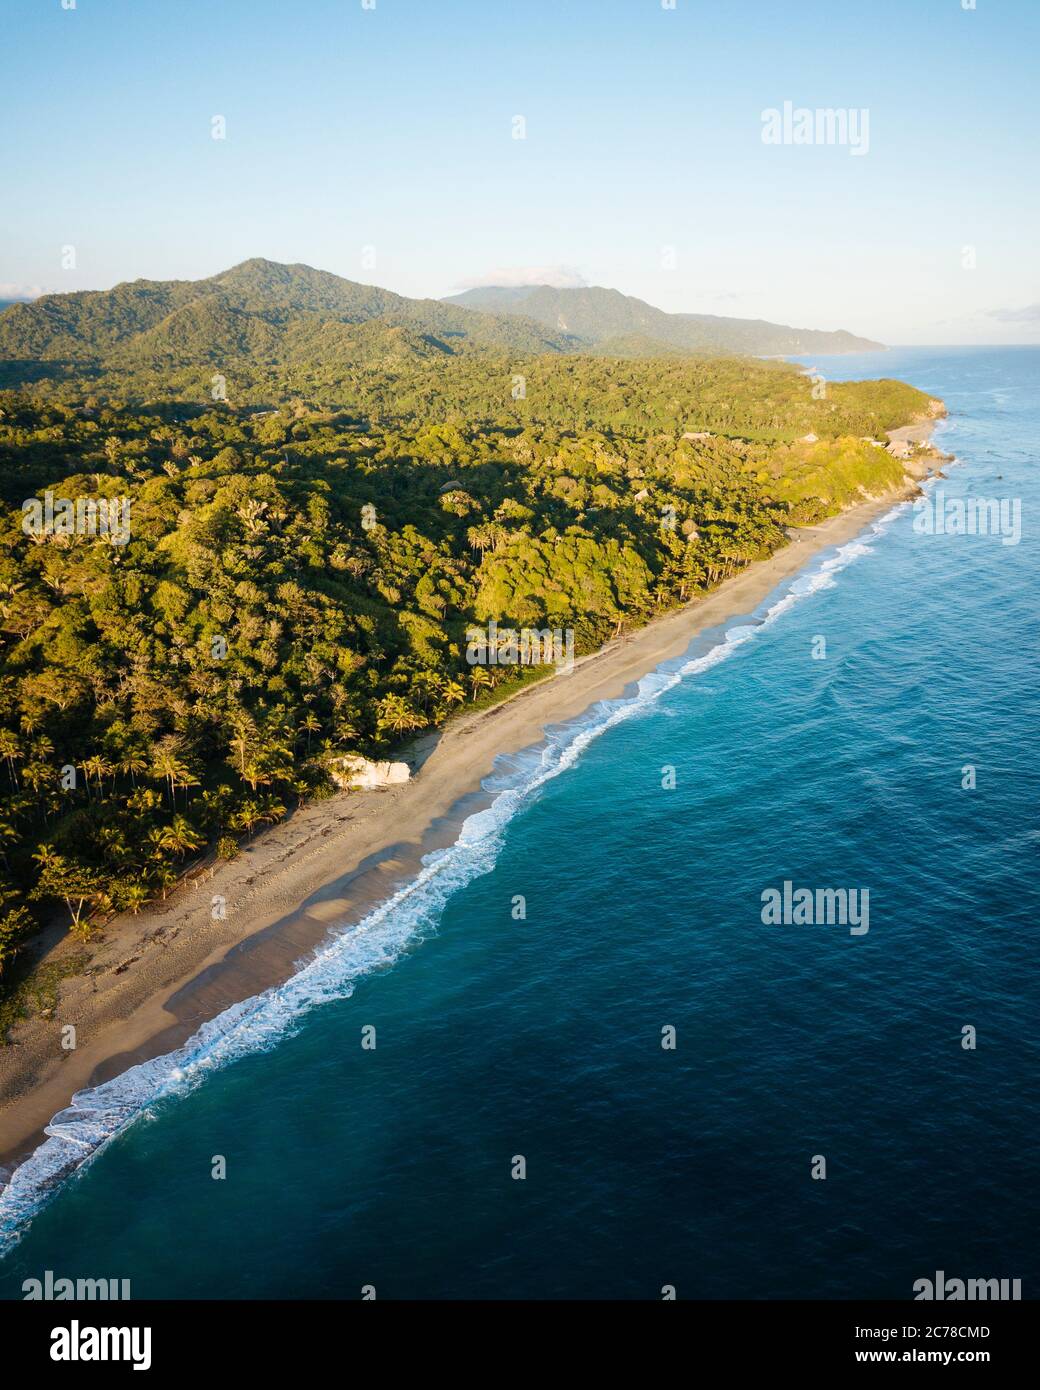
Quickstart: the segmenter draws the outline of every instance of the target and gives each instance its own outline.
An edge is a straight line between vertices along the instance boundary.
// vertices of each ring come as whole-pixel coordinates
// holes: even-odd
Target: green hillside
[[[878,349],[884,345],[842,331],[832,332],[792,328],[763,321],[691,314],[670,314],[616,290],[597,287],[559,289],[544,285],[522,288],[491,287],[469,290],[446,301],[478,311],[508,316],[521,315],[561,331],[576,335],[590,344],[627,343],[634,353],[664,347],[684,352],[700,351],[744,353],[761,356],[851,352]]]
[[[228,375],[257,376],[259,369],[348,372],[354,366],[475,354],[522,356],[592,352],[621,358],[697,352],[773,355],[850,350],[878,346],[846,334],[817,333],[744,320],[668,314],[616,291],[600,289],[556,290],[549,288],[473,291],[449,301],[415,300],[307,267],[254,259],[200,281],[133,281],[106,290],[47,295],[33,301],[13,304],[0,313],[0,383],[7,384],[93,372],[141,373],[210,365]]]
[[[372,336],[343,330],[377,322],[384,330],[399,329],[453,353],[490,350],[524,353],[571,350],[574,345],[568,335],[547,331],[542,324],[520,318],[505,320],[432,300],[414,300],[300,265],[288,266],[257,259],[203,281],[133,281],[108,290],[44,296],[29,303],[15,304],[0,315],[0,358],[7,380],[15,379],[24,363],[68,362],[87,367],[129,369],[197,363],[228,363],[240,357],[271,363],[299,363],[314,330],[323,324],[336,325],[339,361],[365,360]]]

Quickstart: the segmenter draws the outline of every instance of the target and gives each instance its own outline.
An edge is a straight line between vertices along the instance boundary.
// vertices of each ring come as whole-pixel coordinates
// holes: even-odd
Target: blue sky
[[[705,312],[856,331],[896,343],[1040,341],[1040,213],[1035,102],[1040,0],[898,0],[674,0],[497,0],[335,0],[74,0],[5,1],[5,40],[0,58],[1,290],[101,288],[133,278],[200,278],[254,255],[306,263],[412,295],[441,296],[475,282],[551,274],[615,287],[673,311]],[[869,152],[858,158],[847,145],[765,145],[761,112],[784,105],[869,111]],[[211,139],[213,116],[226,118],[226,140]],[[75,246],[75,269],[61,266],[64,246]],[[526,139],[513,139],[515,116],[525,117]]]

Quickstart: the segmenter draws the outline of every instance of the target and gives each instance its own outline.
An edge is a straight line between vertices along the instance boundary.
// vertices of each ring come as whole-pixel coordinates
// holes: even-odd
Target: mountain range
[[[697,314],[668,313],[634,297],[603,287],[557,288],[547,285],[520,287],[489,287],[472,289],[444,301],[489,314],[522,316],[560,332],[572,334],[600,350],[618,349],[618,355],[640,355],[656,351],[736,353],[755,355],[791,355],[805,353],[839,353],[881,349],[883,345],[841,330],[834,332],[793,328],[764,321]]]
[[[0,312],[0,363],[60,361],[116,369],[180,367],[197,363],[218,364],[241,360],[279,364],[374,365],[474,353],[520,356],[581,353],[635,357],[666,353],[704,352],[764,355],[865,350],[882,346],[850,334],[800,330],[758,321],[665,312],[610,289],[496,288],[474,290],[443,300],[413,299],[299,264],[287,265],[256,258],[198,282],[134,280],[108,290],[50,294],[29,302],[16,302]]]

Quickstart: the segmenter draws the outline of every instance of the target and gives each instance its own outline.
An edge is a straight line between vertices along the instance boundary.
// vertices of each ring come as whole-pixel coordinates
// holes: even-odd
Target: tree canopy
[[[5,793],[0,829],[0,969],[44,913],[63,905],[74,932],[167,893],[185,864],[208,847],[234,854],[236,840],[280,819],[301,798],[331,794],[327,760],[339,752],[379,753],[523,674],[494,666],[477,678],[466,662],[466,630],[473,622],[573,628],[579,653],[704,591],[785,543],[786,529],[898,484],[902,466],[868,440],[921,411],[927,398],[896,381],[836,385],[817,401],[804,374],[779,364],[695,357],[634,361],[557,356],[515,363],[477,357],[395,371],[317,366],[271,406],[272,380],[229,381],[229,401],[209,400],[206,374],[126,376],[119,389],[88,374],[0,391],[0,767]],[[48,492],[65,499],[130,499],[130,538],[124,546],[83,534],[26,534],[21,503]]]

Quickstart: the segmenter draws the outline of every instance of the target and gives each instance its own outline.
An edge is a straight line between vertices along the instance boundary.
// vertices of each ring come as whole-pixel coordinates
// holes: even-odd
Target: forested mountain
[[[489,287],[470,290],[444,301],[481,312],[532,319],[555,330],[575,335],[590,345],[602,345],[621,355],[640,355],[662,350],[725,352],[767,356],[864,351],[880,348],[884,345],[842,331],[832,332],[792,328],[763,321],[694,314],[669,314],[633,297],[605,287],[559,288],[543,285],[527,287]]]
[[[773,355],[862,349],[878,345],[844,334],[815,333],[751,321],[665,313],[617,291],[600,289],[556,290],[549,288],[471,291],[450,301],[415,300],[307,267],[254,259],[202,281],[128,281],[109,290],[53,294],[0,311],[0,380],[9,385],[67,372],[134,373],[207,366],[241,376],[293,370],[347,373],[354,368],[479,354],[524,355],[589,352],[622,358],[705,351]]]
[[[366,361],[390,348],[411,355],[489,350],[520,352],[569,351],[576,345],[570,337],[520,317],[507,321],[434,300],[414,300],[301,265],[288,266],[256,258],[213,277],[198,281],[137,281],[120,284],[110,290],[46,295],[31,302],[15,304],[0,314],[0,360],[11,364],[60,360],[121,368],[198,364],[226,365],[239,358],[284,363],[318,360],[331,353],[338,362]]]

